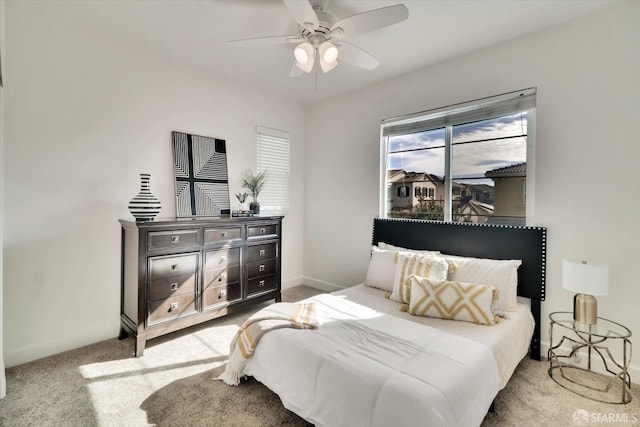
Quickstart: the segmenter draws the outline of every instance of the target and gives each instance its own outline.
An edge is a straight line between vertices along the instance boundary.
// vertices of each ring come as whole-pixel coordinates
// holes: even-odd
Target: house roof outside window
[[[526,177],[526,162],[513,165],[495,169],[485,172],[485,176],[489,178],[519,177]]]

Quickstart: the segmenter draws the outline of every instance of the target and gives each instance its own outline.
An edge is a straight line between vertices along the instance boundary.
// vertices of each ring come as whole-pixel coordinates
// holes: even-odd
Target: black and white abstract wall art
[[[210,216],[229,215],[230,210],[226,149],[226,141],[222,139],[200,136],[175,131],[172,133],[173,139],[174,157],[176,188],[176,199],[177,217]]]

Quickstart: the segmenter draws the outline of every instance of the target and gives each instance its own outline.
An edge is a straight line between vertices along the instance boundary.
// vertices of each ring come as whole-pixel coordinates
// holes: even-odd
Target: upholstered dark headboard
[[[522,263],[518,270],[518,295],[531,299],[531,310],[536,322],[536,326],[532,340],[530,357],[540,361],[540,327],[541,323],[540,302],[545,299],[546,255],[546,228],[518,226],[461,223],[447,223],[435,221],[392,219],[374,219],[372,244],[376,245],[380,242],[413,249],[437,250],[444,254],[496,259],[521,259]]]

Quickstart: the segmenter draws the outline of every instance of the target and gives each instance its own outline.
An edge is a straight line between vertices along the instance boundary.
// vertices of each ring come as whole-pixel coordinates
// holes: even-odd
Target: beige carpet
[[[245,381],[237,388],[212,379],[222,370],[228,355],[228,345],[239,324],[258,308],[150,341],[142,358],[132,358],[133,341],[113,339],[8,369],[8,396],[0,401],[0,426],[225,426],[308,426],[306,422],[282,407],[278,397],[261,384],[253,380]],[[547,375],[548,363],[526,359],[520,364],[511,380],[495,401],[495,411],[488,414],[482,426],[564,426],[587,425],[597,426],[640,425],[640,386],[632,385],[633,401],[626,405],[601,404],[578,396],[558,386]],[[299,287],[285,291],[283,300],[294,301],[317,293],[313,288]],[[573,422],[574,413],[581,409],[588,413],[590,422],[581,424]]]

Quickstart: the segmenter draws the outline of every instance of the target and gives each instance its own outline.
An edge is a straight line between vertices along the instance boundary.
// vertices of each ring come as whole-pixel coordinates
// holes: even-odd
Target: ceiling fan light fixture
[[[328,63],[321,59],[320,62],[321,68],[324,73],[326,73],[330,71],[335,68],[338,64],[338,62],[336,61],[329,63]]]
[[[295,59],[288,74],[292,77],[301,75],[300,71],[311,74],[317,60],[320,69],[326,73],[337,66],[337,59],[366,70],[374,70],[380,63],[376,58],[358,47],[349,43],[344,38],[375,31],[401,22],[408,19],[409,12],[406,6],[401,4],[377,8],[346,17],[336,21],[333,14],[324,10],[329,0],[281,0],[299,27],[295,34],[285,35],[256,37],[228,41],[238,43],[262,43],[266,42],[289,43],[295,45],[294,52]]]
[[[303,42],[297,46],[294,50],[294,56],[297,62],[301,64],[305,64],[310,61],[313,57],[313,46],[308,42]]]
[[[313,67],[314,63],[314,47],[308,42],[303,42],[297,46],[294,50],[294,55],[296,62],[296,66],[306,73],[310,73]]]
[[[326,41],[319,46],[319,52],[321,60],[327,64],[331,64],[336,63],[339,53],[337,46],[330,42]]]

